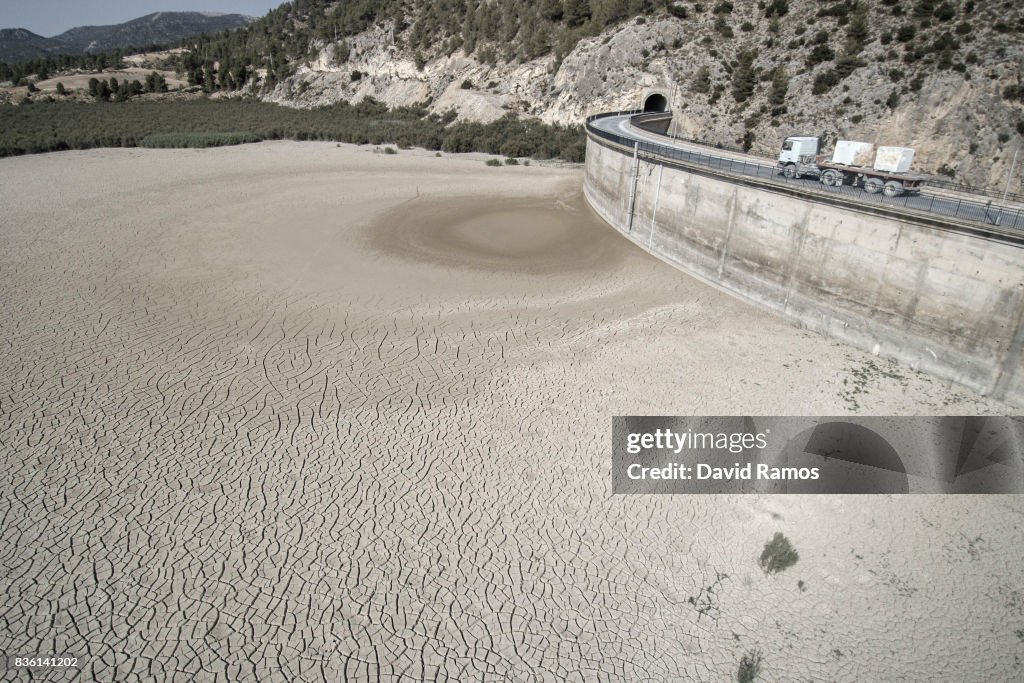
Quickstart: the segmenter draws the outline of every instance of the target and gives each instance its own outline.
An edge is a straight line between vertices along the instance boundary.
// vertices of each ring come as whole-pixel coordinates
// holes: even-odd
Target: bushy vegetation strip
[[[206,146],[264,140],[324,140],[360,144],[390,144],[451,152],[485,152],[506,157],[557,158],[578,163],[584,159],[585,137],[581,127],[550,126],[535,120],[520,120],[511,115],[491,123],[454,123],[455,114],[432,114],[422,107],[389,108],[369,97],[356,105],[343,103],[321,108],[302,110],[251,100],[133,100],[125,102],[37,102],[32,104],[0,106],[0,156],[101,147],[161,146],[166,147]]]
[[[222,133],[171,133],[155,134],[147,136],[141,140],[140,146],[148,148],[202,148],[260,142],[264,138],[252,133],[224,132]]]

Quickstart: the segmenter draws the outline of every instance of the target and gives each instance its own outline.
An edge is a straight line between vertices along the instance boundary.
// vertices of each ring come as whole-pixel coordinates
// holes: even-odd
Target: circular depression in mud
[[[469,198],[440,200],[416,199],[390,210],[368,227],[369,244],[377,250],[412,260],[480,270],[545,274],[606,269],[622,259],[623,243],[584,204],[581,193],[564,200],[555,198],[500,200]]]

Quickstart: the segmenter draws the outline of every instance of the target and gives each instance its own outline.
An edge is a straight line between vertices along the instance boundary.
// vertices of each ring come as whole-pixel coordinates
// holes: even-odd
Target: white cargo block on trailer
[[[910,170],[914,156],[914,150],[910,148],[900,147],[891,147],[887,146],[878,148],[873,168],[878,171],[898,173],[904,173]]]
[[[836,144],[831,161],[832,163],[841,164],[849,166],[856,166],[871,167],[874,160],[875,148],[874,144],[868,142],[840,140]]]

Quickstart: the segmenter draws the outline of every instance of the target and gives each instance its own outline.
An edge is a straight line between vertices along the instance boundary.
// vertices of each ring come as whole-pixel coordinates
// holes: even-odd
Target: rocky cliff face
[[[404,38],[387,22],[344,41],[317,44],[317,56],[263,96],[267,100],[293,106],[308,107],[371,96],[393,106],[426,103],[436,112],[454,109],[462,119],[489,121],[511,112],[561,124],[578,124],[591,112],[637,107],[647,89],[660,89],[669,96],[679,134],[706,143],[748,148],[753,153],[773,158],[783,137],[795,133],[824,135],[830,145],[837,139],[857,139],[916,148],[915,168],[964,183],[1002,190],[1014,152],[1024,141],[1024,101],[1020,84],[1024,73],[1024,12],[1015,2],[948,3],[952,16],[936,3],[920,3],[903,11],[889,0],[861,2],[862,22],[815,2],[789,2],[786,15],[766,17],[764,2],[722,3],[685,16],[638,17],[578,43],[559,64],[552,54],[529,62],[485,62],[460,50],[426,57],[403,48]],[[1024,191],[1019,172],[1010,190]]]

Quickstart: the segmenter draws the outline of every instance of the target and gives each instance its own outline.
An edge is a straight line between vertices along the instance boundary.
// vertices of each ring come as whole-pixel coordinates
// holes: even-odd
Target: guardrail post
[[[627,219],[627,231],[631,233],[634,214],[639,166],[639,151],[640,141],[634,142],[634,151],[631,169],[631,173],[630,192]]]

